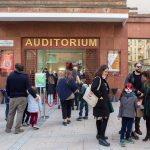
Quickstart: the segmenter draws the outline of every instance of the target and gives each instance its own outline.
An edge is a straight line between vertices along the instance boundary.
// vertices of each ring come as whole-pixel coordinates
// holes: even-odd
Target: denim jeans
[[[88,116],[88,113],[89,111],[87,102],[85,100],[81,100],[80,105],[79,117],[80,116],[82,116],[83,110],[84,106],[85,108],[85,116]]]
[[[7,119],[9,111],[9,105],[10,104],[6,103],[5,116],[7,121]]]
[[[126,139],[128,139],[131,135],[132,127],[134,120],[134,118],[122,117],[122,123],[121,132],[120,139],[124,139],[124,138],[126,132]]]
[[[48,103],[51,104],[53,103],[53,94],[48,94]]]

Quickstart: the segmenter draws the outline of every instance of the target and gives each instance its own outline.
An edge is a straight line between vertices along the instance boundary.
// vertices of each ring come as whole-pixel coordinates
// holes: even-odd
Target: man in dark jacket
[[[125,86],[127,83],[131,83],[134,89],[135,89],[134,91],[135,93],[138,98],[142,97],[143,93],[142,92],[143,84],[142,77],[141,72],[142,74],[142,64],[140,63],[135,63],[134,68],[135,66],[135,70],[127,76],[126,80],[125,81]],[[132,136],[134,139],[138,139],[138,137],[135,133],[136,131],[136,133],[140,135],[142,135],[142,132],[140,130],[140,117],[135,117],[135,132],[133,132],[132,131]]]
[[[17,116],[15,130],[15,134],[17,134],[24,131],[23,129],[20,129],[22,121],[23,113],[27,104],[27,100],[26,98],[28,94],[27,95],[27,90],[37,101],[38,99],[38,98],[33,91],[31,87],[29,79],[27,74],[23,72],[23,68],[24,69],[22,64],[17,63],[16,65],[15,63],[15,71],[10,74],[7,79],[6,88],[7,93],[9,98],[10,98],[9,111],[8,117],[7,119],[7,123],[5,131],[8,133],[10,133],[13,125],[14,119],[16,113],[17,111]]]

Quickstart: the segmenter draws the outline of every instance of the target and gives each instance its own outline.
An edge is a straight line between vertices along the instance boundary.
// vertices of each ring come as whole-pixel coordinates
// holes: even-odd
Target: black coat
[[[93,109],[93,115],[96,117],[108,117],[110,113],[109,107],[108,102],[109,104],[109,98],[108,93],[109,95],[109,88],[108,84],[105,79],[101,78],[101,85],[99,90],[97,92],[97,88],[99,85],[100,77],[95,77],[93,80],[91,87],[91,90],[98,98],[103,97],[103,100],[99,99],[96,105]]]

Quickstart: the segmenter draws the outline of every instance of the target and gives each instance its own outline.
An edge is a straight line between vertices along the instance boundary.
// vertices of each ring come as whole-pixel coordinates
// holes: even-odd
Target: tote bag
[[[87,88],[83,97],[83,98],[90,106],[95,107],[98,101],[98,97],[91,91],[91,86],[90,84],[88,88],[87,86]],[[100,77],[99,85],[97,89],[98,90],[99,90],[101,83],[101,79]]]

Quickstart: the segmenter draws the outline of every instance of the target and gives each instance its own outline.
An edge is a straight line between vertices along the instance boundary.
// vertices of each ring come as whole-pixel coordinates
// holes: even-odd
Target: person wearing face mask
[[[133,91],[132,84],[130,83],[128,83],[125,87],[122,94],[120,102],[119,112],[118,117],[119,118],[121,117],[122,118],[122,122],[120,138],[120,143],[122,147],[125,147],[125,137],[124,137],[126,134],[126,141],[129,143],[134,143],[134,142],[131,137],[132,126],[134,121],[135,113],[135,109],[137,105],[137,97],[136,97],[134,92]]]
[[[142,72],[142,67],[143,67],[141,63],[135,63],[134,67],[135,67],[134,71],[131,73],[129,73],[125,81],[125,86],[127,83],[131,83],[134,89],[134,92],[138,99],[138,103],[141,103],[142,105],[142,100],[141,98],[143,95],[142,91],[143,87]],[[134,138],[136,140],[140,138],[137,135],[137,134],[142,135],[142,133],[140,129],[140,120],[142,116],[138,114],[143,114],[139,112],[141,111],[137,108],[136,110],[135,125],[135,131],[132,132],[132,138]]]
[[[114,111],[111,103],[109,99],[109,86],[106,80],[106,79],[108,75],[108,67],[107,65],[103,65],[99,67],[95,74],[95,78],[93,80],[91,87],[91,91],[98,97],[98,101],[96,105],[93,109],[93,114],[96,120],[97,133],[96,137],[99,141],[99,144],[105,146],[110,146],[110,143],[109,143],[105,140],[109,138],[105,136],[105,132],[106,130],[109,117],[110,113]],[[98,89],[99,86],[100,88]],[[100,83],[100,86],[99,85]]]

